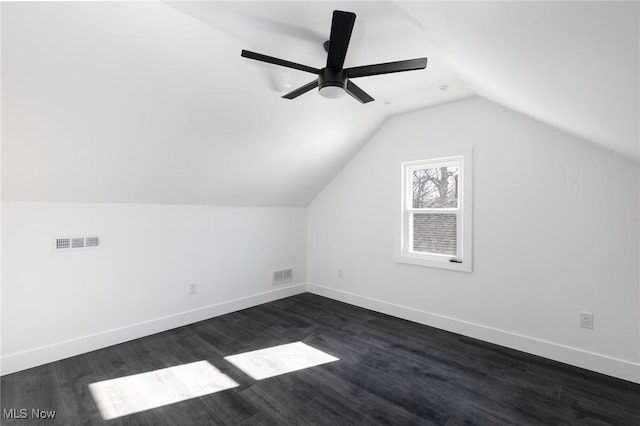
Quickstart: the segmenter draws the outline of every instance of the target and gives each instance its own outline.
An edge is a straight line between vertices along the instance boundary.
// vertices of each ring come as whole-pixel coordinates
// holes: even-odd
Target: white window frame
[[[421,160],[412,160],[400,162],[401,186],[401,208],[398,235],[396,239],[396,258],[397,262],[467,272],[472,272],[472,155],[470,147],[459,147],[420,156]],[[458,177],[458,208],[413,208],[413,171],[417,169],[436,167],[455,167],[459,166]],[[457,217],[457,225],[456,234],[457,240],[455,256],[413,251],[413,216],[415,212],[436,213],[434,214],[454,213]],[[461,263],[449,261],[456,258]]]

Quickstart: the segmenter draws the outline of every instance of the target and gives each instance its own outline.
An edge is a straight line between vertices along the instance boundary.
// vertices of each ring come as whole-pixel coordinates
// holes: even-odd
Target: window
[[[471,272],[471,216],[470,149],[467,154],[448,157],[402,162],[402,211],[400,236],[400,249],[399,262]]]

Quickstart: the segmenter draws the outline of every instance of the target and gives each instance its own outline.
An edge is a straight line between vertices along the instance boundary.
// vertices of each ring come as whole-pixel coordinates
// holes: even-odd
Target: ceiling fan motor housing
[[[318,78],[318,84],[320,89],[329,86],[334,86],[339,87],[343,89],[346,87],[346,83],[347,79],[346,74],[343,69],[328,68],[324,68],[320,70]]]
[[[347,79],[345,70],[328,67],[320,70],[318,77],[318,81],[319,93],[324,97],[332,99],[341,97],[345,94],[345,90],[347,85]]]

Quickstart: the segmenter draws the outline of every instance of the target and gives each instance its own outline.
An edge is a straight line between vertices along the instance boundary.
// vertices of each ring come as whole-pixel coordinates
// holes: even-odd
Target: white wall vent
[[[54,238],[52,245],[55,251],[74,251],[80,249],[95,248],[99,247],[101,242],[100,237],[96,236],[81,237],[58,237]]]
[[[280,284],[290,282],[292,281],[292,276],[293,272],[291,268],[282,270],[274,271],[273,274],[273,284]]]

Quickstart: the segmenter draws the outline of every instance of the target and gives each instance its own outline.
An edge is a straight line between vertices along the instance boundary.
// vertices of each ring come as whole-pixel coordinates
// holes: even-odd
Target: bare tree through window
[[[456,208],[458,201],[458,167],[438,167],[436,168],[428,168],[418,169],[413,171],[413,208]]]

